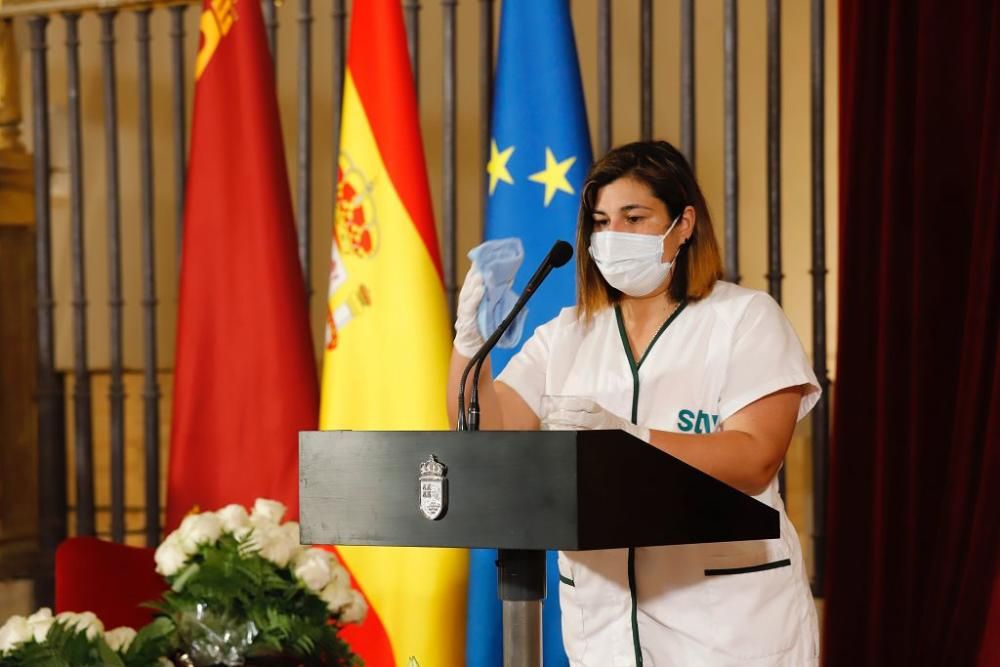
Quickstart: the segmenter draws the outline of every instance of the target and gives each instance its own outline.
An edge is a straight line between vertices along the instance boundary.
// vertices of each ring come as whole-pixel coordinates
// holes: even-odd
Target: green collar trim
[[[629,344],[621,311],[620,304],[615,303],[614,307],[616,319],[620,335],[630,366],[634,371],[638,371],[658,340],[664,332],[686,307],[688,303],[685,299],[678,305],[670,316],[661,326],[644,351],[642,357],[636,362],[630,345]]]
[[[620,336],[631,371],[633,382],[633,394],[631,416],[632,423],[637,423],[637,416],[639,392],[639,369],[660,337],[670,324],[677,318],[687,305],[687,300],[681,302],[671,315],[663,324],[652,339],[637,364],[628,341],[623,318],[619,304],[614,304],[615,314]]]

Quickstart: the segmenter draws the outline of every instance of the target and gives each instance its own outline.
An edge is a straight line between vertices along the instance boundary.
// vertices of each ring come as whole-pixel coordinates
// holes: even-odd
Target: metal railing
[[[76,534],[95,535],[95,519],[91,368],[88,364],[87,296],[85,263],[84,206],[82,129],[80,111],[80,83],[78,23],[82,14],[95,12],[100,19],[103,78],[105,184],[109,298],[109,394],[111,502],[110,538],[121,542],[125,534],[125,498],[121,211],[115,27],[123,13],[135,20],[139,79],[138,104],[139,168],[143,326],[145,542],[153,546],[160,539],[160,389],[157,371],[157,287],[155,279],[154,168],[166,168],[152,153],[150,13],[170,12],[169,57],[171,65],[173,148],[172,181],[178,254],[182,235],[189,92],[185,87],[185,13],[190,3],[131,0],[9,0],[0,6],[0,18],[26,17],[30,36],[34,169],[37,235],[38,427],[41,567],[51,570],[52,552],[67,533],[65,380],[55,367],[52,268],[51,153],[47,28],[52,20],[65,22],[67,81],[73,325],[73,427]],[[816,581],[822,584],[829,418],[826,330],[824,147],[825,0],[812,0],[811,34],[812,348],[816,374],[825,393],[812,415],[812,447]],[[300,258],[307,285],[311,284],[310,223],[313,217],[312,173],[314,166],[312,95],[313,31],[316,27],[311,0],[285,1],[263,0],[264,18],[272,53],[276,53],[279,20],[297,5],[297,105],[295,187]],[[458,181],[456,108],[458,0],[442,0],[442,108],[441,207],[444,272],[449,303],[453,306],[458,284],[456,211]],[[767,278],[769,291],[780,302],[782,294],[781,137],[780,0],[767,0]],[[725,212],[723,228],[727,279],[740,283],[739,227],[737,0],[723,0],[723,172]],[[597,35],[595,49],[581,48],[581,58],[597,57],[597,154],[612,147],[612,58],[628,56],[612,49],[612,1],[597,0]],[[680,0],[679,147],[695,163],[695,1]],[[478,109],[482,119],[478,150],[480,167],[489,157],[496,0],[478,0]],[[345,0],[329,0],[329,26],[323,33],[332,43],[331,110],[332,156],[337,156],[348,15]],[[639,0],[640,137],[652,137],[654,116],[652,27],[655,2]],[[408,43],[419,100],[420,0],[402,0]],[[50,601],[51,585],[42,576],[39,599]],[[487,200],[484,179],[481,201]]]

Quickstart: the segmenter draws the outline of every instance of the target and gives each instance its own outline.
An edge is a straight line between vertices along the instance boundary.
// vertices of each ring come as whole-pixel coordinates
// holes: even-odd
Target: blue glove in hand
[[[485,288],[485,293],[478,307],[477,317],[479,332],[483,339],[488,338],[506,317],[518,299],[518,295],[512,290],[513,282],[525,256],[521,240],[517,238],[505,238],[487,241],[472,249],[468,255],[481,275]],[[496,344],[500,348],[514,348],[520,340],[528,309],[524,308],[517,316]]]

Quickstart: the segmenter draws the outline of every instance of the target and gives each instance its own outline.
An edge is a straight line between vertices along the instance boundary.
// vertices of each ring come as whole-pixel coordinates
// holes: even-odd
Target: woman
[[[818,635],[815,611],[796,533],[785,513],[776,478],[797,421],[807,414],[818,398],[819,387],[801,345],[780,307],[766,294],[721,281],[721,262],[705,200],[684,157],[667,142],[640,142],[616,148],[592,166],[583,190],[577,237],[578,304],[539,328],[494,382],[489,372],[482,373],[480,393],[483,429],[622,429],[775,508],[780,514],[781,537],[773,540],[559,553],[563,639],[572,665],[810,665],[818,661]],[[474,317],[483,293],[482,280],[473,266],[460,293],[448,396],[454,396],[463,366],[482,342]],[[649,508],[651,517],[671,509]]]

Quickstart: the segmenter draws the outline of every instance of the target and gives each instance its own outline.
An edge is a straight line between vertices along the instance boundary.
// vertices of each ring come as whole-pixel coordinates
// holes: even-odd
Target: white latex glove
[[[626,432],[646,442],[650,442],[650,430],[635,424],[610,412],[589,398],[568,396],[564,397],[547,396],[546,400],[548,413],[542,417],[542,430],[605,430],[618,429]]]
[[[456,314],[454,348],[463,357],[472,358],[485,342],[479,331],[477,320],[478,309],[485,293],[484,281],[474,262],[464,280],[456,308]]]

